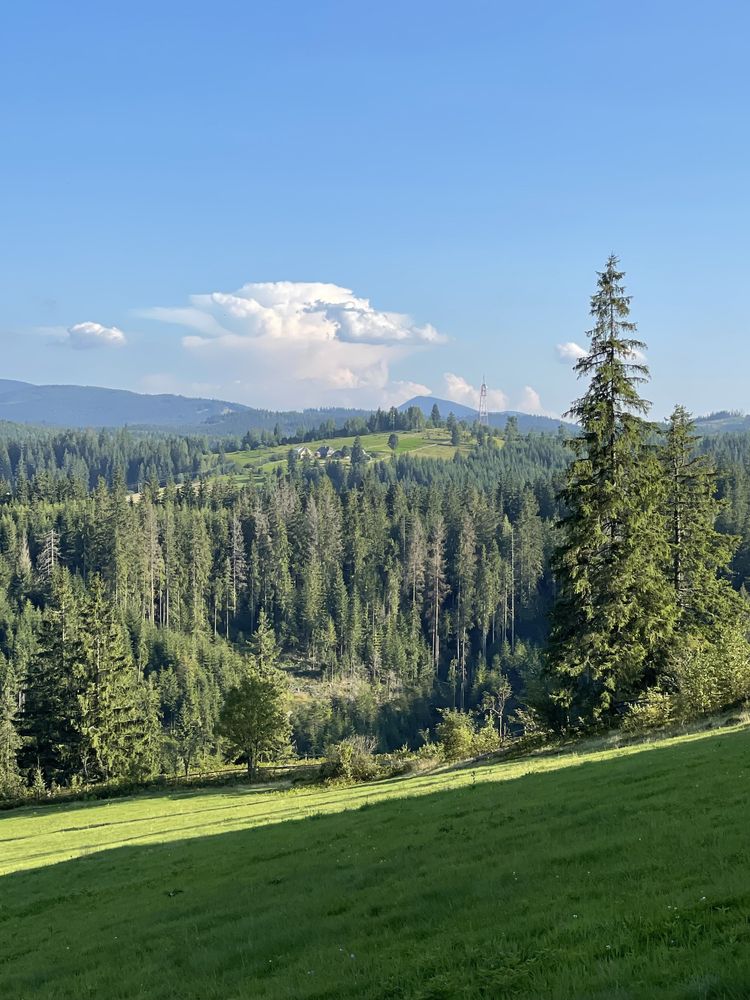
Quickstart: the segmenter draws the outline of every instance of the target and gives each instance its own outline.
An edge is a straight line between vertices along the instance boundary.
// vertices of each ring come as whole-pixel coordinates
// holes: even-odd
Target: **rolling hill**
[[[22,423],[72,427],[117,427],[127,425],[149,425],[175,429],[203,424],[209,419],[247,410],[243,405],[219,400],[186,397],[168,394],[150,395],[123,390],[89,386],[65,385],[39,385],[9,380],[0,380],[0,420]]]
[[[276,789],[246,786],[196,791],[177,789],[105,802],[19,809],[0,816],[0,996],[22,1000],[78,1000],[86,996],[126,1000],[200,1000],[310,998],[333,1000],[496,1000],[503,997],[564,1000],[674,1000],[746,997],[750,974],[750,843],[747,836],[748,729],[739,726],[620,749],[576,747],[566,753],[482,763],[370,784]]]
[[[274,411],[256,408],[229,401],[167,394],[155,395],[102,387],[69,385],[37,385],[20,381],[0,379],[0,421],[62,427],[117,427],[128,426],[162,428],[192,433],[204,433],[218,436],[243,434],[249,430],[272,430],[277,423],[285,434],[292,434],[300,427],[315,427],[331,418],[338,426],[351,416],[368,415],[370,411],[335,408],[310,409],[303,411]]]

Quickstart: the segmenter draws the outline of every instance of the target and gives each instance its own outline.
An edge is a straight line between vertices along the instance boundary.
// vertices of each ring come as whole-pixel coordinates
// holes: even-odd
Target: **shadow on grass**
[[[289,814],[251,817],[258,827],[141,846],[122,846],[45,867],[0,877],[0,996],[12,998],[258,998],[396,998],[511,997],[598,998],[747,996],[733,990],[750,982],[750,874],[745,797],[737,776],[746,765],[748,737],[743,731],[659,748],[659,755],[639,752],[520,777],[373,801],[374,785],[345,790],[359,808],[304,817],[304,800],[322,791],[291,796]]]

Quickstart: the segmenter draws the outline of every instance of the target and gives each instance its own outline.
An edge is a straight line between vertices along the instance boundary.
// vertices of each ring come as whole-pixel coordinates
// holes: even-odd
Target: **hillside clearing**
[[[529,758],[353,787],[278,792],[246,789],[150,795],[103,803],[21,810],[0,817],[3,879],[0,883],[0,995],[17,998],[143,997],[164,998],[353,998],[552,997],[556,998],[745,997],[750,976],[750,849],[747,833],[747,729],[732,729],[619,750]]]
[[[336,436],[331,438],[316,440],[299,445],[267,447],[251,450],[228,452],[226,456],[227,461],[234,462],[242,474],[250,478],[263,473],[272,473],[278,468],[286,468],[288,453],[304,446],[313,453],[324,444],[335,450],[352,447],[354,438],[350,436]],[[453,459],[457,453],[468,454],[471,444],[466,441],[457,446],[451,445],[450,434],[446,429],[437,428],[420,431],[397,432],[398,442],[395,452],[396,456],[407,454],[414,456],[447,460]],[[388,444],[389,432],[361,435],[362,445],[371,458],[377,461],[389,459],[393,453]],[[313,458],[312,462],[318,461],[323,464],[327,461]],[[342,459],[347,465],[349,459]]]

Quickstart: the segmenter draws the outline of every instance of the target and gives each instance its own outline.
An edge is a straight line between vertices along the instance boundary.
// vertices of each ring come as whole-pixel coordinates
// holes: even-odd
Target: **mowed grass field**
[[[468,440],[457,446],[451,444],[449,431],[437,428],[421,431],[397,432],[398,440],[396,455],[413,454],[423,457],[448,460],[453,458],[457,452],[468,453],[470,444]],[[300,445],[271,447],[226,453],[226,459],[235,463],[242,473],[251,478],[260,474],[273,472],[279,467],[286,467],[288,453]],[[392,452],[388,445],[389,432],[361,436],[362,446],[374,460],[390,459]],[[338,451],[346,446],[352,448],[354,437],[332,437],[303,444],[313,452],[324,444]]]
[[[229,790],[155,794],[117,801],[20,810],[0,815],[0,998],[83,998],[347,998],[532,998],[622,1000],[626,998],[745,998],[750,996],[750,732],[737,727],[624,749],[573,753],[467,767],[361,786],[269,791],[238,786]]]

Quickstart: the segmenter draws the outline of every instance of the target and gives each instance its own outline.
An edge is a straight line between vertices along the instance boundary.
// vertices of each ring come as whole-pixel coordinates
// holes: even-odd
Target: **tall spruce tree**
[[[0,654],[0,798],[13,796],[20,793],[22,782],[18,765],[18,752],[23,744],[17,729],[18,702],[16,680],[12,669]]]
[[[566,723],[581,717],[589,721],[611,713],[618,702],[634,697],[653,681],[663,661],[674,625],[675,603],[664,576],[669,554],[664,511],[664,481],[651,439],[653,427],[644,419],[651,405],[639,395],[639,386],[648,380],[648,370],[641,358],[645,345],[635,338],[636,325],[630,320],[630,298],[625,293],[617,258],[612,255],[600,275],[590,306],[594,322],[588,352],[574,366],[579,378],[589,378],[587,390],[568,413],[579,422],[581,434],[570,441],[575,453],[561,497],[566,512],[561,521],[562,542],[555,556],[558,586],[547,663],[553,678],[554,697]]]
[[[279,659],[279,649],[273,627],[265,611],[261,611],[257,628],[250,642],[251,650],[255,665],[261,673],[273,670],[277,667]]]
[[[714,639],[726,628],[735,625],[743,609],[741,600],[731,586],[729,577],[731,561],[739,540],[716,529],[723,506],[717,495],[716,473],[712,460],[700,453],[691,415],[684,407],[677,405],[670,418],[661,457],[667,488],[667,512],[670,549],[669,578],[678,608],[677,635]]]
[[[65,781],[75,770],[78,759],[79,737],[76,725],[78,714],[74,674],[76,662],[80,655],[79,630],[79,599],[65,570],[58,569],[53,576],[50,602],[42,619],[35,650],[23,680],[23,710],[20,721],[20,731],[25,743],[21,752],[22,767],[40,769],[47,781]]]
[[[85,779],[107,779],[127,774],[138,760],[145,731],[142,702],[126,636],[105,593],[101,579],[96,577],[84,602],[81,613],[80,653],[74,666],[78,707],[75,724],[78,731],[81,766]]]

